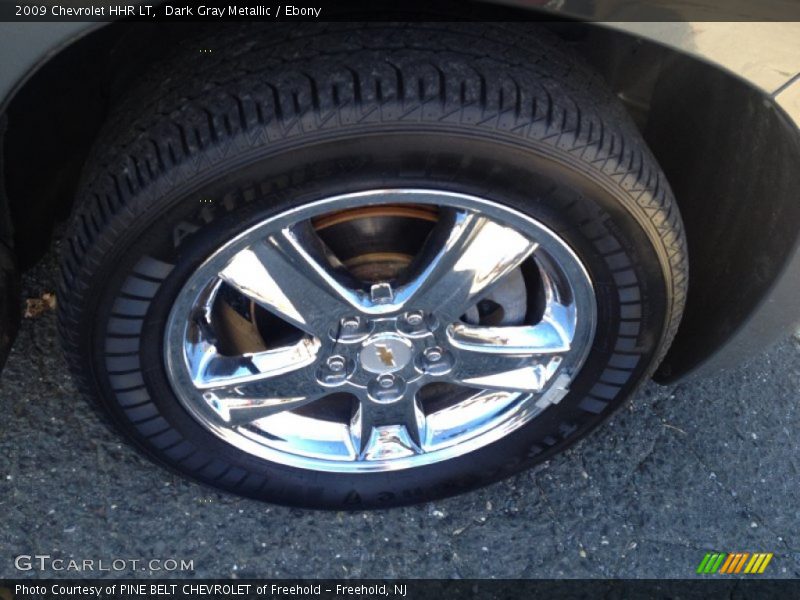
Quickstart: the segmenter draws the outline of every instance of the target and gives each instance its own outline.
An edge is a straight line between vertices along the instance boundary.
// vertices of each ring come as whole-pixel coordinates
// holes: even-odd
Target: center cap
[[[398,371],[404,368],[412,358],[412,344],[404,338],[395,334],[387,333],[371,337],[364,344],[360,353],[360,360],[364,369],[373,373],[380,374]]]

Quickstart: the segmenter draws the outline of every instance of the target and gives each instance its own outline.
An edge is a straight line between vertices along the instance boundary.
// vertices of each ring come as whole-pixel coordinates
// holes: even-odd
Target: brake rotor
[[[312,221],[314,228],[354,277],[369,284],[381,281],[391,281],[397,278],[410,263],[438,219],[438,212],[435,207],[418,205],[394,205],[388,204],[364,207],[327,214]]]

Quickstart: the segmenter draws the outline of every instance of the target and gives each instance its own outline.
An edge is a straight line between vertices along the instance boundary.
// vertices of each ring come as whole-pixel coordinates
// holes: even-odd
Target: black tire
[[[510,476],[565,449],[600,423],[651,374],[675,335],[686,296],[688,258],[680,217],[665,178],[632,123],[602,82],[545,31],[533,26],[414,24],[313,24],[287,30],[240,26],[202,39],[213,54],[197,54],[198,45],[187,43],[114,111],[86,167],[63,250],[58,320],[69,363],[80,389],[102,406],[116,426],[151,458],[195,479],[236,493],[281,503],[324,508],[393,506],[451,495]],[[199,425],[174,396],[161,358],[165,317],[182,282],[215,245],[277,210],[333,194],[398,185],[437,187],[487,197],[530,214],[564,237],[588,268],[597,295],[598,327],[588,358],[565,399],[507,437],[461,457],[404,472],[349,475],[303,471],[265,461],[231,447]]]

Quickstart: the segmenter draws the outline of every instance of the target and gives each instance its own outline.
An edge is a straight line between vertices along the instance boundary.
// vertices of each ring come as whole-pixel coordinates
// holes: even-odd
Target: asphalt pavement
[[[0,577],[81,576],[80,571],[17,570],[14,557],[32,555],[79,560],[141,560],[135,567],[92,573],[96,576],[149,576],[149,559],[193,561],[191,570],[151,574],[202,577],[432,577],[455,578],[581,577],[691,577],[706,552],[775,552],[765,576],[800,578],[800,340],[790,336],[746,365],[709,379],[664,387],[650,384],[611,421],[568,452],[535,469],[485,489],[443,501],[388,511],[345,513],[290,509],[226,495],[187,481],[150,463],[103,426],[72,385],[57,339],[53,311],[24,320],[0,383]],[[55,289],[56,262],[53,253],[23,279],[25,297],[36,298]]]

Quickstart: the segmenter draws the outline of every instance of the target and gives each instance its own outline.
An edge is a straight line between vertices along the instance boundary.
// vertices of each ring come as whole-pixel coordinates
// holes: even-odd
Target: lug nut
[[[441,349],[437,347],[431,347],[424,350],[424,356],[428,361],[433,362],[437,362],[442,359],[443,354]]]
[[[418,311],[415,312],[407,313],[405,317],[406,322],[410,325],[415,327],[421,325],[424,319],[422,313]]]
[[[345,330],[350,331],[354,331],[358,329],[360,323],[358,317],[349,317],[342,320],[342,325]]]
[[[385,389],[391,388],[395,382],[395,377],[391,374],[384,374],[379,376],[377,381],[378,381],[379,386]]]
[[[345,359],[341,356],[336,355],[328,358],[327,363],[327,367],[333,372],[341,372],[345,367]]]

